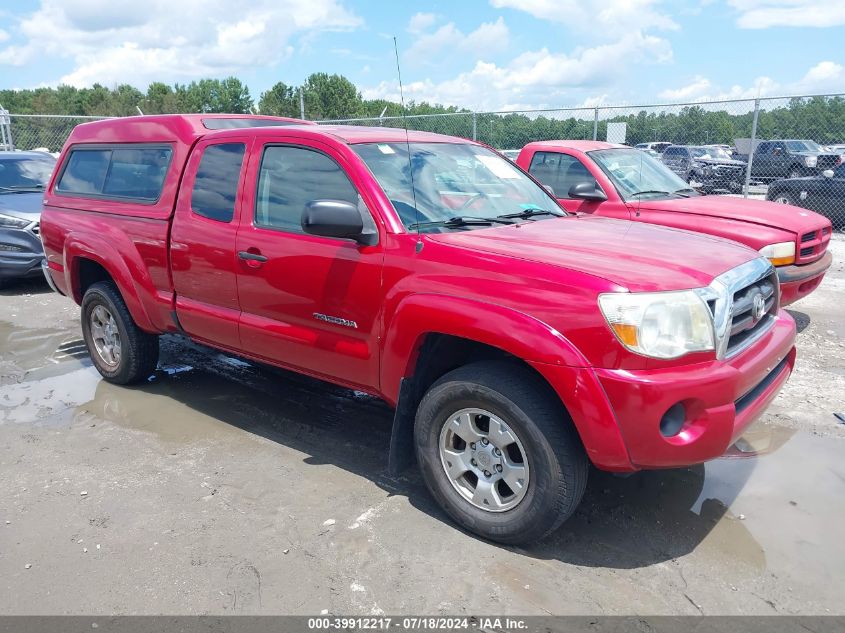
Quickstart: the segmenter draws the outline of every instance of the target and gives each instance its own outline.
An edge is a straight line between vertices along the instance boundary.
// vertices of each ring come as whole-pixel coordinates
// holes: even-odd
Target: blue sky
[[[506,109],[605,104],[633,104],[845,91],[845,2],[806,0],[465,0],[458,1],[256,0],[236,4],[230,0],[0,0],[0,88],[129,83],[143,89],[150,81],[185,82],[200,78],[236,75],[248,84],[254,98],[277,81],[298,85],[311,72],[341,73],[353,81],[366,97],[398,98],[392,35],[398,37],[406,98],[479,109]]]

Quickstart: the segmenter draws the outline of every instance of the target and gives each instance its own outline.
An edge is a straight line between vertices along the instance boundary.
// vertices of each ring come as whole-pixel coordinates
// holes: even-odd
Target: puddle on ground
[[[845,522],[845,441],[820,437],[775,426],[759,424],[753,427],[725,458],[691,468],[639,473],[625,479],[593,471],[582,507],[559,532],[523,553],[588,567],[633,568],[662,563],[692,554],[721,565],[740,566],[756,574],[764,570],[814,575],[833,587],[838,580],[835,570],[845,569],[841,530]],[[223,437],[232,455],[254,434],[308,453],[306,464],[331,463],[360,477],[382,478],[392,412],[375,398],[296,375],[263,367],[207,349],[175,337],[163,337],[161,367],[149,382],[135,387],[120,387],[104,382],[90,364],[74,353],[74,343],[58,333],[28,331],[16,338],[0,326],[4,357],[31,368],[20,383],[0,385],[0,423],[39,426],[46,418],[82,423],[96,420],[129,430],[150,433],[162,441],[162,453],[170,453],[173,442],[187,444]],[[394,484],[408,496],[420,495],[418,485]],[[428,500],[416,507],[431,507]]]

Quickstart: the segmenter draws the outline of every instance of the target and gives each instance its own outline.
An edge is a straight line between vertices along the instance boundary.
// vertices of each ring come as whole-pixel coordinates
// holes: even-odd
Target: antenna
[[[400,99],[402,110],[402,120],[405,133],[409,172],[415,216],[417,232],[417,237],[416,252],[419,253],[423,245],[420,236],[419,229],[420,219],[419,210],[417,205],[416,196],[413,165],[412,161],[404,98],[403,88],[398,50],[397,39],[395,35],[393,38],[394,48],[400,92]]]

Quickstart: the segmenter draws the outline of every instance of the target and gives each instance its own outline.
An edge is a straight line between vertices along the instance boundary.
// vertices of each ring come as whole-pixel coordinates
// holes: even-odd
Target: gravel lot
[[[2,614],[224,614],[390,614],[425,613],[580,614],[845,614],[841,591],[845,583],[845,459],[845,426],[832,415],[845,409],[845,239],[838,235],[832,246],[836,263],[819,291],[790,310],[799,324],[799,358],[795,373],[766,416],[749,432],[748,443],[763,455],[719,460],[690,469],[642,473],[623,480],[594,471],[580,512],[555,535],[528,548],[506,548],[483,542],[456,529],[432,502],[415,473],[394,480],[385,473],[391,411],[372,398],[217,353],[177,337],[164,338],[161,368],[147,385],[123,389],[101,381],[87,359],[78,325],[78,307],[35,281],[0,291],[0,586]]]

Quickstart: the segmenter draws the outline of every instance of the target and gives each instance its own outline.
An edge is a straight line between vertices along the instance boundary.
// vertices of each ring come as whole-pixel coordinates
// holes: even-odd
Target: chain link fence
[[[497,148],[513,159],[523,145],[533,141],[560,140],[596,140],[627,144],[642,149],[700,192],[711,195],[737,195],[770,200],[814,210],[830,218],[839,229],[845,226],[845,95],[815,96],[715,101],[698,103],[578,108],[499,112],[468,112],[400,117],[361,118],[319,122],[356,125],[378,125],[441,133],[480,141]]]
[[[535,140],[607,140],[639,147],[702,193],[713,195],[739,195],[770,200],[814,210],[830,218],[838,228],[845,228],[845,94],[830,95],[717,101],[677,104],[606,106],[498,112],[459,112],[401,117],[352,118],[318,123],[404,127],[476,140],[498,148],[514,159],[520,148]],[[57,153],[76,124],[103,117],[10,114],[3,144],[20,149],[42,148]]]
[[[59,152],[73,129],[76,125],[94,120],[102,119],[108,117],[51,115],[9,114],[11,143],[13,149],[24,150],[40,149],[54,153]]]

